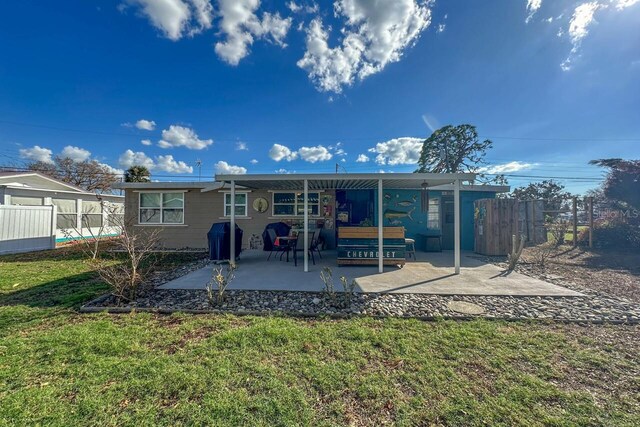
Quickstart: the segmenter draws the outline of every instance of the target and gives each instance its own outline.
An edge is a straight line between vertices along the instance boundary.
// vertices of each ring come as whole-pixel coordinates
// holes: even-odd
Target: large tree
[[[617,158],[610,159],[601,159],[592,161],[589,163],[610,169],[602,186],[602,193],[607,199],[625,204],[628,208],[640,209],[640,160],[625,160]]]
[[[556,211],[568,208],[568,200],[572,197],[571,193],[567,192],[564,185],[551,179],[539,182],[531,183],[527,186],[516,188],[512,191],[511,196],[516,199],[521,200],[540,200],[544,201],[545,210]],[[558,212],[550,212],[548,216],[554,218],[558,216]]]
[[[124,178],[125,182],[150,182],[150,172],[148,168],[144,166],[140,165],[134,165],[125,171]]]
[[[89,160],[78,162],[66,157],[57,156],[53,159],[53,163],[48,163],[39,161],[27,165],[28,169],[35,171],[91,192],[106,192],[111,191],[113,184],[118,181],[118,175],[109,167],[94,160]]]
[[[457,126],[447,125],[437,130],[428,138],[424,142],[418,162],[419,167],[416,172],[448,173],[463,172],[478,172],[481,181],[497,183],[507,183],[503,175],[496,175],[490,179],[483,173],[483,167],[486,163],[484,157],[493,144],[489,139],[479,140],[475,125],[463,124]]]

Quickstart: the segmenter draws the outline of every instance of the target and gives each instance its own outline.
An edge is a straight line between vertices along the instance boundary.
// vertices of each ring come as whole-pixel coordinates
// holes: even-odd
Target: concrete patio
[[[331,267],[337,289],[341,289],[339,282],[340,275],[352,279],[356,279],[357,284],[356,291],[367,293],[412,293],[446,295],[529,296],[582,296],[581,293],[514,272],[507,274],[497,266],[483,262],[473,257],[473,253],[461,253],[461,273],[455,276],[453,268],[454,256],[452,251],[433,253],[417,252],[417,261],[409,260],[403,268],[385,266],[383,273],[377,273],[378,265],[366,266],[336,266],[336,251],[323,251],[321,261],[317,257],[315,266],[310,262],[308,274],[304,272],[300,260],[296,268],[292,259],[288,262],[273,257],[267,262],[268,252],[257,250],[248,250],[243,252],[239,260],[235,279],[228,289],[249,290],[271,290],[319,292],[324,288],[319,275],[323,267]],[[206,284],[210,280],[214,266],[210,265],[159,286],[163,289],[204,289]]]

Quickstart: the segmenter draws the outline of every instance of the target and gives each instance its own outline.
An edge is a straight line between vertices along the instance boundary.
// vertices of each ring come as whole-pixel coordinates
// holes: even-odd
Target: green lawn
[[[640,339],[638,327],[589,327],[481,321],[465,322],[425,322],[397,319],[307,320],[279,317],[254,317],[133,314],[129,315],[79,314],[76,310],[80,303],[105,291],[89,264],[73,248],[60,251],[0,258],[0,425],[287,425],[547,425],[636,425],[640,415]],[[171,265],[185,261],[185,256],[164,260]]]

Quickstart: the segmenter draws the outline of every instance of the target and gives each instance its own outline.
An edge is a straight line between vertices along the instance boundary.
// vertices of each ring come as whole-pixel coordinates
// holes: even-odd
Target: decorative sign
[[[254,200],[253,205],[253,209],[257,212],[262,213],[266,212],[269,206],[269,202],[264,198],[263,197],[259,197]]]
[[[374,265],[378,263],[379,250],[378,241],[378,231],[377,227],[340,227],[338,233],[338,264],[353,264]],[[383,238],[383,256],[384,264],[390,265],[405,264],[406,247],[403,227],[384,227]]]

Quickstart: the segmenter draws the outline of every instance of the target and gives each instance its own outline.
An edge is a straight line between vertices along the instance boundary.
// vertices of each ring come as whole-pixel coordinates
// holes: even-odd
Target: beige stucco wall
[[[154,189],[150,191],[185,191],[184,225],[142,225],[138,223],[138,213],[139,193],[144,190],[127,189],[125,193],[125,212],[127,216],[127,222],[136,228],[155,229],[160,229],[160,237],[162,246],[168,249],[207,248],[207,233],[213,223],[230,221],[223,216],[224,202],[224,192],[217,190],[205,192],[201,192],[200,188],[194,188],[158,190]],[[249,248],[252,236],[261,236],[267,224],[280,221],[294,220],[301,220],[300,217],[293,218],[277,217],[272,217],[272,193],[266,190],[250,190],[248,194],[248,217],[236,217],[237,224],[243,231],[242,249]],[[257,213],[252,206],[254,200],[259,197],[263,197],[270,203],[266,213]],[[331,221],[335,223],[334,217],[335,191],[328,191],[320,194],[330,196],[331,212]],[[324,230],[323,234],[328,241],[328,248],[333,246],[335,232],[333,228],[329,230]],[[311,217],[314,223],[321,218]],[[244,190],[237,190],[239,194]]]

